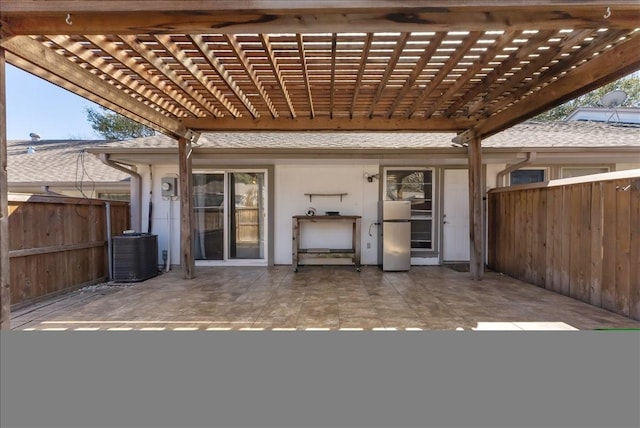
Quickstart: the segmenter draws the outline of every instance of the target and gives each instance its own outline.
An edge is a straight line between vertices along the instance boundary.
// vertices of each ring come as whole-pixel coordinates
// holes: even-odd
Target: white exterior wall
[[[152,170],[153,180],[153,184],[151,196],[152,204],[151,230],[148,229],[149,223],[149,182],[150,175],[148,166],[139,166],[138,171],[143,178],[142,191],[142,228],[139,232],[148,232],[158,235],[158,264],[163,264],[162,251],[165,250],[169,251],[170,264],[177,265],[181,264],[180,257],[180,203],[178,198],[172,201],[161,196],[161,178],[169,176],[178,177],[178,166],[153,166]]]
[[[364,173],[371,175],[380,173],[380,165],[376,163],[360,164],[310,163],[274,165],[274,177],[267,178],[274,181],[274,206],[269,208],[269,213],[274,215],[274,263],[287,265],[292,263],[292,216],[305,214],[309,207],[315,208],[318,216],[327,211],[338,211],[344,215],[361,215],[361,261],[363,265],[376,265],[378,261],[378,226],[372,225],[378,221],[378,203],[381,183],[378,179],[368,182]],[[178,167],[169,165],[153,166],[153,172],[151,233],[158,235],[158,265],[163,264],[162,251],[168,250],[171,265],[180,265],[180,203],[177,197],[172,201],[162,197],[160,187],[161,177],[178,177]],[[306,248],[351,248],[351,224],[346,222],[342,224],[304,224],[301,236],[301,247]],[[149,166],[138,166],[138,171],[142,177],[142,226],[140,232],[149,232]],[[507,164],[486,164],[485,188],[490,189],[496,187],[496,176]],[[311,203],[305,193],[347,193],[341,202],[339,196],[313,196]],[[439,264],[440,256],[425,259],[412,259],[412,264]],[[438,238],[437,248],[441,248],[442,237],[440,220],[436,220],[434,233]],[[640,168],[640,163],[616,164],[616,170]],[[438,204],[435,208],[435,212],[441,212],[443,199],[438,198]],[[439,194],[442,183],[438,180],[434,191]],[[348,260],[335,259],[332,263],[348,262]],[[457,195],[443,195],[444,198],[451,198]]]
[[[275,179],[275,206],[271,208],[274,215],[274,264],[292,264],[292,215],[305,215],[307,208],[314,207],[319,215],[327,211],[338,211],[345,215],[361,215],[361,263],[366,264],[377,264],[377,227],[370,224],[377,222],[377,205],[379,190],[379,181],[367,182],[364,173],[378,174],[379,165],[310,165],[275,165],[275,177],[269,177],[270,181]],[[162,250],[170,250],[170,263],[176,265],[180,264],[180,200],[171,201],[161,196],[160,181],[162,177],[171,176],[178,177],[178,168],[171,166],[153,166],[153,173],[151,233],[158,235],[158,263],[162,264]],[[302,246],[321,248],[351,248],[351,225],[345,222],[345,224],[331,225],[322,224],[317,227],[305,228],[302,235]],[[149,166],[140,166],[139,172],[143,178],[142,195],[142,232],[148,232],[149,214]],[[311,203],[305,193],[348,193],[340,203],[340,197],[314,197]],[[370,225],[372,237],[368,236]],[[170,204],[174,205],[170,215]],[[171,231],[171,239],[168,232],[169,227]]]
[[[486,191],[493,188],[497,187],[497,175],[500,171],[505,169],[508,166],[505,164],[486,164],[486,172],[485,187]]]
[[[276,165],[275,170],[275,251],[274,264],[292,264],[292,215],[304,215],[309,207],[315,208],[318,216],[328,211],[338,211],[344,215],[361,215],[361,262],[366,265],[377,264],[377,227],[370,224],[377,222],[377,205],[379,190],[379,181],[367,182],[364,173],[377,174],[379,166],[375,164],[367,165],[305,165]],[[351,248],[351,224],[346,222],[342,224],[305,224],[301,232],[301,248]],[[305,193],[347,193],[340,202],[339,196],[313,196],[311,203]],[[369,236],[370,225],[373,236]]]
[[[635,169],[639,169],[640,167],[640,159],[638,159],[638,161],[634,163],[620,163],[616,164],[616,171],[628,170]]]

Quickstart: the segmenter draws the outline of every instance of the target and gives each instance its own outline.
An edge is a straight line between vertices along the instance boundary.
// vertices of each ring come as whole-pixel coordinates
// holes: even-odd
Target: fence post
[[[108,202],[105,203],[106,214],[105,219],[106,217],[106,232],[107,248],[108,270],[108,280],[111,281],[113,277],[113,268],[112,245],[112,236],[111,213],[111,204]]]

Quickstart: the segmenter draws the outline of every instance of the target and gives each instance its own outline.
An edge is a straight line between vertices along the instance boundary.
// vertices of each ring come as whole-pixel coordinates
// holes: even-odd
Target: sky
[[[6,102],[7,118],[7,140],[30,140],[29,134],[34,132],[40,135],[42,139],[102,139],[100,135],[94,132],[87,120],[85,110],[89,107],[98,108],[97,104],[87,100],[42,79],[25,72],[7,63],[6,68],[6,80],[7,98]]]

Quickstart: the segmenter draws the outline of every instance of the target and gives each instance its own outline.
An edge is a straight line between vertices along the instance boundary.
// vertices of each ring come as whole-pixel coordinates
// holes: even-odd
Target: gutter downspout
[[[536,152],[526,152],[526,159],[518,163],[508,166],[504,169],[497,173],[496,179],[496,183],[497,187],[504,187],[506,186],[504,182],[506,175],[513,171],[517,170],[527,165],[528,165],[536,159]]]
[[[104,164],[118,170],[130,175],[132,178],[131,195],[130,199],[131,213],[131,228],[140,233],[142,224],[141,214],[142,184],[142,177],[135,171],[109,159],[109,155],[105,153],[100,153],[99,158]]]

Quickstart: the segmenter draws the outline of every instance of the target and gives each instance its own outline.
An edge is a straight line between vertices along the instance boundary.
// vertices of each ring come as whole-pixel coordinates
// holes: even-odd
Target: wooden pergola
[[[0,0],[0,110],[1,170],[0,255],[3,329],[9,326],[5,84],[4,73],[5,61],[177,139],[180,152],[182,263],[186,278],[194,276],[191,246],[191,170],[191,145],[204,131],[374,131],[457,132],[456,142],[469,147],[471,276],[480,280],[483,269],[481,158],[482,139],[573,98],[640,69],[640,4],[636,1],[497,1],[487,0],[447,1],[353,0],[349,1],[261,0],[247,1],[97,0]]]

